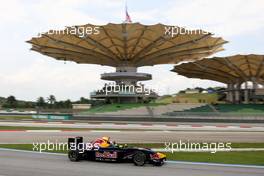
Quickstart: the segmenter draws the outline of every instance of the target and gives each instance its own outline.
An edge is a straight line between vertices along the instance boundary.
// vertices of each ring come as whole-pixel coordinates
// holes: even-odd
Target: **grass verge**
[[[264,143],[232,143],[231,146],[233,148],[264,148]],[[139,147],[156,148],[165,148],[165,144],[163,143],[146,143],[148,144],[144,143],[135,143],[131,144],[128,144],[128,146],[134,146]]]
[[[264,165],[264,152],[260,151],[251,151],[249,152],[217,152],[213,154],[208,152],[182,152],[166,153],[168,160],[188,161],[193,162],[204,162],[213,163],[234,164],[238,164],[259,165]],[[0,144],[0,148],[18,149],[23,150],[27,150],[32,151],[34,145],[30,144]],[[244,147],[249,147],[258,146],[256,147],[264,146],[264,143],[257,144],[255,143],[236,143],[235,146]],[[129,144],[129,146],[144,147],[142,146],[149,148],[156,148],[160,146],[162,144]],[[61,153],[65,153],[68,151],[58,150],[54,150],[52,152]],[[42,152],[47,151],[46,149]]]
[[[146,104],[140,103],[126,103],[128,104],[123,103],[119,104],[115,103],[116,104],[109,104],[97,106],[93,107],[87,111],[81,113],[81,114],[90,113],[96,113],[113,112],[123,110],[134,108],[142,107],[147,106],[157,106],[166,104],[164,103],[150,103]]]
[[[32,116],[24,116],[24,115],[22,116],[18,115],[20,116],[12,116],[6,115],[8,116],[0,116],[0,119],[14,120],[28,119],[32,119]]]
[[[167,153],[167,157],[172,160],[188,161],[193,162],[203,162],[214,163],[233,164],[238,164],[257,165],[264,165],[264,151],[254,151],[246,152],[242,151],[244,152],[217,152],[213,154],[212,153],[204,152],[183,152],[171,153]]]

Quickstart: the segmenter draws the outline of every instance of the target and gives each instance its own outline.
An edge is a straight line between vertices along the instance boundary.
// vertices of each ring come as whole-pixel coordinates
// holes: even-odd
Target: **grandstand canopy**
[[[224,83],[236,83],[250,81],[256,82],[263,83],[264,77],[264,55],[256,55],[252,54],[250,55],[236,55],[228,57],[221,57],[207,58],[194,62],[185,63],[180,65],[175,66],[172,71],[176,72],[181,75],[191,78],[196,78],[212,80]]]
[[[222,45],[227,42],[221,38],[212,37],[212,34],[204,31],[194,33],[178,34],[173,36],[166,34],[166,30],[171,27],[171,29],[175,26],[167,26],[162,24],[148,25],[143,25],[139,23],[126,23],[116,24],[109,23],[109,24],[100,26],[89,24],[78,26],[67,27],[63,30],[54,32],[54,29],[38,37],[34,37],[28,42],[32,44],[32,48],[31,49],[40,53],[54,58],[58,60],[73,61],[78,63],[106,65],[115,67],[122,66],[132,66],[136,67],[160,64],[175,64],[184,60],[192,61],[206,57],[216,52],[223,50]],[[68,31],[72,31],[74,29],[82,33],[86,29],[94,30],[93,34],[79,36],[81,35]],[[182,30],[184,28],[176,27],[176,29]]]

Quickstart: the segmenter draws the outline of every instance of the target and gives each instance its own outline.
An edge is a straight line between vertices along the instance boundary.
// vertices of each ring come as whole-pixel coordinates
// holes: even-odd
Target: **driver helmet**
[[[108,143],[110,142],[110,137],[105,136],[101,138],[103,139],[102,140]]]

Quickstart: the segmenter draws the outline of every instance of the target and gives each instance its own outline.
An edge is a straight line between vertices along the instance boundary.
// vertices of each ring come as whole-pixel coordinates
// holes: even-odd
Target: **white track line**
[[[54,155],[61,156],[65,156],[68,154],[60,153],[56,153],[48,152],[44,152],[32,151],[26,150],[12,149],[4,148],[0,148],[0,150],[5,151],[9,151],[18,152],[27,153],[42,154]]]

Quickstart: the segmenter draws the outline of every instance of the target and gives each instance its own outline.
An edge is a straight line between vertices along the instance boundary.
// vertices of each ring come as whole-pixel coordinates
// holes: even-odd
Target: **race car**
[[[106,148],[96,147],[92,147],[87,150],[83,150],[77,147],[73,149],[73,148],[69,146],[77,146],[82,143],[82,146],[86,146],[83,142],[83,137],[76,137],[74,138],[68,138],[68,144],[69,148],[68,155],[69,160],[75,162],[82,160],[98,161],[113,162],[132,162],[137,166],[142,166],[146,164],[147,163],[152,164],[155,166],[162,166],[166,160],[166,155],[146,148],[141,148],[129,147],[121,145],[116,145],[116,144]]]

